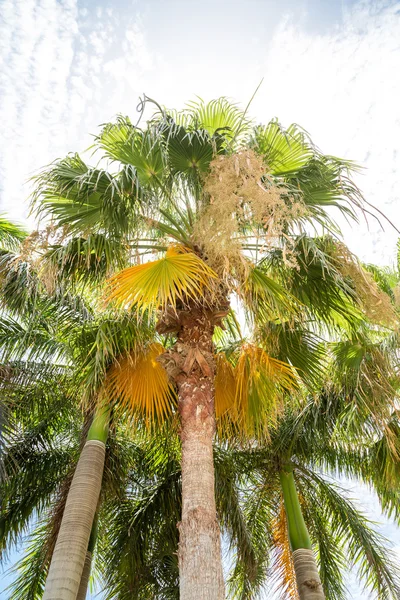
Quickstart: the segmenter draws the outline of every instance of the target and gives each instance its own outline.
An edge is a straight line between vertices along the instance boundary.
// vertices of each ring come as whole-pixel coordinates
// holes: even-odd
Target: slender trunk
[[[213,326],[210,314],[194,308],[190,313],[183,313],[180,317],[181,326],[174,354],[179,371],[175,378],[178,388],[178,400],[181,423],[180,437],[182,445],[182,517],[179,526],[180,539],[179,545],[180,600],[224,600],[225,596],[222,566],[220,532],[216,513],[213,453],[213,439],[215,431],[214,382],[215,367],[212,342]]]
[[[91,570],[93,554],[96,543],[97,536],[98,518],[98,511],[97,509],[94,519],[91,532],[87,551],[82,575],[80,584],[76,600],[84,600],[86,599]]]
[[[292,551],[293,561],[298,592],[301,600],[324,600],[325,597],[310,539],[306,525],[304,521],[296,488],[292,469],[288,469],[280,472],[280,478],[286,514],[289,538]]]
[[[105,445],[108,433],[109,410],[102,408],[97,413],[89,430],[87,439],[78,462],[68,495],[59,532],[52,557],[42,600],[77,600],[77,596],[81,582],[94,518],[98,503],[101,487],[105,456]]]
[[[82,573],[81,580],[76,600],[84,600],[86,599],[88,587],[90,576],[92,560],[92,553],[88,550],[86,554],[83,571]]]

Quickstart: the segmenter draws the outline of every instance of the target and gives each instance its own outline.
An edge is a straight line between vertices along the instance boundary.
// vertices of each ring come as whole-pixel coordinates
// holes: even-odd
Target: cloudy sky
[[[355,160],[365,169],[356,179],[368,201],[377,206],[400,228],[400,173],[398,169],[400,130],[400,1],[298,0],[66,0],[0,0],[0,210],[21,221],[27,219],[29,187],[26,182],[35,171],[52,160],[72,151],[82,151],[89,146],[98,126],[119,113],[127,114],[134,118],[139,95],[145,93],[165,105],[180,108],[197,94],[207,100],[224,95],[245,106],[262,78],[263,83],[251,107],[252,116],[258,123],[277,116],[283,125],[297,122],[310,133],[315,142],[324,152]],[[363,259],[384,264],[393,262],[398,233],[388,224],[383,232],[374,220],[352,230],[345,228],[346,241]],[[384,530],[400,548],[400,535],[386,525]]]

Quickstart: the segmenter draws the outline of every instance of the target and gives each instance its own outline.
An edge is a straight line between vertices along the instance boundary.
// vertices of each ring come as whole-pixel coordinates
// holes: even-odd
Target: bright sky
[[[366,169],[356,180],[369,202],[377,206],[400,228],[400,174],[398,170],[400,129],[400,1],[295,0],[93,0],[0,0],[0,210],[19,220],[27,218],[29,187],[24,183],[37,169],[68,152],[87,148],[98,125],[121,113],[134,117],[139,95],[144,92],[164,105],[180,108],[197,94],[207,100],[224,95],[245,106],[262,77],[264,81],[249,111],[258,123],[276,116],[285,125],[295,122],[304,127],[324,152],[355,160]],[[346,242],[362,259],[383,264],[393,262],[398,234],[387,224],[383,233],[372,220],[368,228],[345,229]],[[384,530],[400,548],[400,535],[386,524]],[[366,598],[355,593],[354,599]]]

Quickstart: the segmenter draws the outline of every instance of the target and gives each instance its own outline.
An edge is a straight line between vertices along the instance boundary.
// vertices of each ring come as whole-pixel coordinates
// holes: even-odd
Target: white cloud
[[[295,121],[305,127],[319,146],[326,152],[354,159],[368,169],[356,179],[367,198],[400,225],[399,196],[400,183],[397,168],[400,121],[397,106],[400,95],[400,3],[363,2],[346,11],[342,22],[322,27],[322,34],[306,28],[311,16],[297,6],[296,19],[288,16],[263,36],[260,28],[240,38],[240,53],[230,39],[230,31],[221,34],[220,45],[232,51],[216,54],[207,43],[201,55],[193,51],[203,39],[203,31],[193,26],[192,35],[185,34],[191,41],[187,61],[180,44],[166,45],[165,31],[176,33],[177,14],[163,13],[161,30],[154,7],[145,21],[164,36],[153,40],[150,48],[143,22],[127,3],[114,10],[105,6],[89,11],[75,0],[3,0],[0,30],[0,49],[3,62],[0,84],[2,130],[0,134],[0,210],[6,210],[16,217],[26,213],[28,188],[22,184],[34,170],[58,156],[88,146],[98,125],[120,112],[133,116],[139,94],[145,92],[167,104],[181,105],[197,93],[209,98],[222,94],[233,94],[236,99],[245,103],[263,74],[266,79],[251,109],[258,120],[265,121],[276,114],[284,124]],[[368,260],[387,263],[393,257],[397,235],[388,225],[383,236],[375,222],[370,220],[370,231],[346,233],[351,247]],[[233,31],[236,35],[238,8],[233,7]],[[273,22],[277,22],[276,13],[271,13]]]
[[[142,80],[145,73],[152,68],[152,57],[147,48],[141,24],[129,7],[118,14],[110,8],[103,10],[100,6],[94,13],[78,7],[78,0],[3,0],[0,30],[0,48],[2,59],[0,85],[1,104],[0,109],[0,209],[16,219],[25,217],[28,210],[27,197],[30,189],[24,183],[32,173],[52,160],[71,151],[82,150],[91,143],[90,134],[96,131],[98,124],[112,118],[119,111],[133,112],[138,96],[143,90]]]
[[[2,63],[0,89],[3,100],[0,109],[0,118],[2,126],[0,153],[2,206],[13,210],[20,201],[21,183],[29,174],[39,156],[49,160],[49,149],[57,146],[56,140],[63,136],[66,125],[65,120],[68,77],[70,73],[74,53],[73,44],[77,29],[75,2],[60,3],[55,0],[44,0],[39,4],[32,0],[4,1],[2,8],[3,20],[0,31]]]
[[[400,173],[398,169],[400,129],[400,116],[398,108],[400,95],[400,2],[360,2],[344,12],[342,23],[334,25],[323,34],[307,31],[303,24],[296,24],[288,17],[283,20],[274,35],[265,66],[265,84],[254,106],[258,113],[265,112],[265,104],[270,114],[277,115],[284,124],[294,121],[306,128],[323,151],[354,160],[367,168],[364,174],[357,177],[357,182],[368,200],[380,208],[400,227]],[[346,236],[353,250],[369,261],[387,262],[393,259],[397,234],[385,224],[386,234],[380,233],[377,224],[371,219],[370,234],[364,226],[357,234],[346,229]]]

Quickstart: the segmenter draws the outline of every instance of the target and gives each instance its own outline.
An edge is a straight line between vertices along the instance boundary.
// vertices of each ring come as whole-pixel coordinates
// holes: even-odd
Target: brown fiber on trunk
[[[301,600],[325,600],[325,596],[319,575],[315,557],[313,551],[309,549],[298,549],[293,552],[293,560],[298,592]]]
[[[174,349],[165,355],[162,361],[178,387],[178,404],[181,421],[180,435],[182,446],[182,517],[179,526],[180,539],[179,547],[180,600],[225,600],[221,552],[220,531],[216,514],[213,453],[213,439],[215,431],[214,388],[215,363],[213,353],[212,335],[214,327],[212,313],[195,307],[190,311],[179,313],[180,328],[178,332],[178,340]]]
[[[91,531],[100,493],[105,457],[105,443],[95,440],[91,440],[86,442],[79,459],[69,492],[46,583],[43,600],[76,600],[82,576]]]

